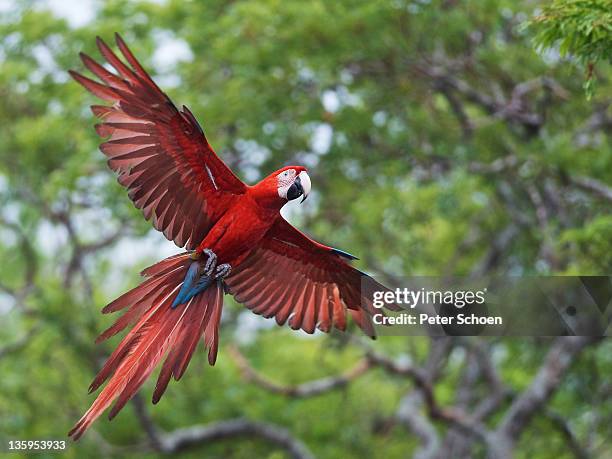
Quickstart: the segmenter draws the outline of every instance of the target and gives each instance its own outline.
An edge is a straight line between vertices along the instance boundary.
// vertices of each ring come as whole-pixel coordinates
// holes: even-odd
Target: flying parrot
[[[142,283],[104,307],[102,313],[125,311],[118,320],[97,338],[98,343],[132,326],[90,385],[90,393],[107,383],[91,406],[68,434],[76,441],[112,403],[109,419],[113,418],[138,390],[165,356],[153,395],[153,404],[158,402],[172,377],[178,381],[184,373],[198,343],[202,338],[211,365],[215,364],[219,340],[219,327],[224,293],[228,293],[255,313],[309,333],[319,330],[328,332],[334,327],[344,331],[349,315],[367,335],[374,337],[372,292],[386,289],[371,277],[351,266],[352,255],[313,240],[284,220],[279,211],[289,200],[308,197],[312,183],[304,166],[290,166],[277,170],[253,186],[243,183],[214,152],[193,114],[184,106],[179,110],[142,67],[117,33],[115,38],[123,60],[98,36],[96,45],[115,73],[81,52],[82,63],[101,81],[95,81],[71,70],[70,75],[90,92],[111,105],[92,105],[91,110],[102,122],[96,125],[97,133],[107,140],[99,146],[134,204],[154,226],[185,252],[165,259],[145,269]]]

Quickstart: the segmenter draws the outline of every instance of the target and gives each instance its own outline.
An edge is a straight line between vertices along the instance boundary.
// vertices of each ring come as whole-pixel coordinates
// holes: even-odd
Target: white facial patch
[[[296,171],[293,169],[287,169],[281,173],[277,176],[278,184],[278,195],[282,198],[287,199],[287,193],[294,181],[296,176]]]
[[[302,171],[298,176],[299,179],[302,186],[304,196],[307,197],[309,194],[311,190],[311,181],[309,176],[306,171]]]

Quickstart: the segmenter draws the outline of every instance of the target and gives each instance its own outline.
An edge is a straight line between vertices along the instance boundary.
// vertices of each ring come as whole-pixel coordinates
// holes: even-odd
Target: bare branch
[[[464,338],[459,341],[466,348],[467,355],[461,381],[457,388],[456,405],[466,410],[475,405],[471,412],[473,418],[481,422],[498,409],[501,404],[508,396],[509,392],[503,383],[491,359],[490,352],[481,338]],[[467,436],[454,426],[450,426],[442,443],[438,457],[472,457],[472,449],[475,437]],[[476,396],[478,382],[482,380],[489,386],[485,389],[485,394],[478,402]]]
[[[612,201],[612,188],[597,180],[590,177],[579,177],[569,177],[569,180],[578,187],[586,191],[592,192],[596,195],[609,201]]]
[[[18,304],[22,302],[34,286],[34,282],[38,271],[38,258],[28,236],[22,227],[18,224],[7,220],[0,216],[0,224],[14,232],[19,239],[21,248],[22,256],[25,265],[25,269],[23,285],[18,289],[13,288],[3,284],[0,287],[4,292],[15,297]]]
[[[464,140],[467,141],[472,137],[474,126],[471,120],[467,114],[462,103],[456,95],[445,84],[437,84],[435,88],[442,93],[447,100],[461,127]]]
[[[518,159],[515,154],[511,154],[506,156],[499,158],[495,160],[490,163],[484,163],[473,161],[468,164],[468,170],[471,172],[486,174],[496,174],[504,171],[510,169],[515,168],[519,163]]]
[[[397,362],[381,354],[377,353],[370,349],[367,353],[367,356],[370,361],[382,367],[389,372],[397,375],[406,376],[412,379],[417,388],[422,394],[424,402],[430,416],[434,419],[440,420],[447,423],[455,426],[463,432],[476,437],[488,443],[489,434],[485,426],[460,409],[444,407],[440,406],[435,398],[432,384],[427,372],[406,362]]]
[[[402,398],[395,415],[396,421],[402,423],[416,435],[421,441],[421,448],[414,452],[413,458],[420,459],[435,458],[440,446],[440,441],[436,430],[432,423],[421,412],[421,407],[423,403],[422,393],[411,391]]]
[[[483,108],[489,115],[520,124],[528,128],[530,132],[538,130],[542,125],[544,121],[542,114],[528,110],[521,95],[525,92],[519,83],[515,88],[516,97],[512,97],[508,102],[501,103],[492,97],[475,89],[465,81],[460,79],[455,76],[443,66],[423,66],[418,69],[420,70],[431,78],[437,88],[443,87],[460,94],[468,101]]]
[[[145,403],[139,392],[132,397],[132,403],[137,418],[148,437],[152,447],[157,451],[163,451],[162,439],[159,430],[150,416]]]
[[[240,436],[245,437],[260,437],[277,445],[288,452],[291,457],[298,459],[312,459],[313,455],[301,441],[293,437],[289,431],[281,427],[272,424],[242,419],[237,419],[204,425],[197,425],[180,429],[167,433],[161,431],[150,416],[145,403],[138,392],[131,400],[137,417],[149,440],[150,447],[161,453],[172,454],[188,448],[214,441]]]
[[[215,441],[237,437],[261,438],[275,444],[286,451],[293,459],[313,459],[314,457],[305,444],[293,436],[288,430],[276,425],[243,419],[236,419],[223,421],[207,425],[200,425],[179,429],[161,436],[162,453],[171,454],[192,447]]]
[[[558,262],[556,259],[555,251],[553,247],[554,243],[551,239],[549,227],[550,223],[549,219],[550,215],[545,202],[538,188],[533,184],[529,184],[526,188],[527,194],[535,210],[536,219],[538,223],[542,240],[539,252],[539,256],[545,260],[552,269],[558,268]]]
[[[258,373],[249,363],[236,346],[230,346],[229,351],[230,357],[233,359],[240,369],[245,379],[255,383],[261,387],[271,392],[291,397],[302,398],[315,396],[335,389],[342,388],[352,381],[365,373],[371,367],[370,362],[366,359],[359,361],[353,368],[338,376],[327,377],[293,386],[287,386],[279,384]]]
[[[571,337],[560,337],[555,340],[538,372],[529,386],[514,400],[495,433],[500,445],[506,450],[511,451],[514,444],[518,439],[531,420],[549,400],[560,385],[565,374],[582,350],[587,346],[596,342],[601,338],[582,336],[573,336]]]
[[[81,244],[80,249],[83,254],[95,252],[108,247],[112,245],[125,235],[125,225],[122,224],[117,230],[100,240],[96,242],[88,244]]]
[[[607,100],[597,106],[594,112],[584,124],[583,127],[574,134],[574,140],[577,145],[582,148],[596,143],[594,134],[600,131],[607,133],[612,132],[612,117],[608,113],[612,100]]]

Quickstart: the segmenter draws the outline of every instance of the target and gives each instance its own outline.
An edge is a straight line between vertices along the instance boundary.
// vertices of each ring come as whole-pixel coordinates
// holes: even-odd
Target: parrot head
[[[300,166],[289,166],[280,170],[275,173],[277,182],[277,192],[279,197],[288,200],[293,200],[301,196],[302,196],[302,203],[308,196],[311,189],[311,180],[305,168]]]
[[[302,197],[301,203],[308,197],[311,189],[311,181],[305,167],[301,166],[287,166],[271,174],[253,187],[253,192],[260,202],[265,203],[273,207],[281,207],[287,202]]]

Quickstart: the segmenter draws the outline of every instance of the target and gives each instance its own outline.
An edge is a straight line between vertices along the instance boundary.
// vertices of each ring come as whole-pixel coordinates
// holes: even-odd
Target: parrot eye
[[[293,184],[296,177],[296,173],[295,169],[287,169],[277,175],[278,187],[278,193],[280,197],[287,199],[287,193],[289,189]]]

